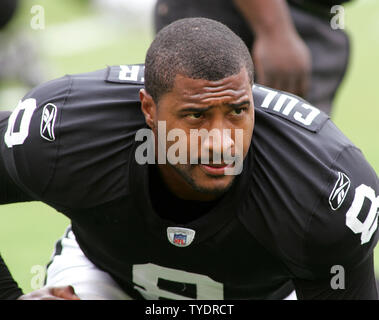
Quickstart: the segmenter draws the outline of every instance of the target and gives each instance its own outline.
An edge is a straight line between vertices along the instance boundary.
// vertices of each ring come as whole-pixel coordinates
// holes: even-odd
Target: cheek
[[[165,138],[166,150],[168,161],[172,160],[171,164],[178,164],[176,163],[185,164],[190,164],[191,144],[191,140],[189,135],[186,131],[181,128],[176,127],[171,125],[166,127],[166,131],[165,135],[162,129],[162,134]]]
[[[254,115],[252,115],[246,122],[243,128],[243,144],[242,142],[243,148],[243,153],[244,157],[245,157],[250,147],[253,134],[254,126]]]

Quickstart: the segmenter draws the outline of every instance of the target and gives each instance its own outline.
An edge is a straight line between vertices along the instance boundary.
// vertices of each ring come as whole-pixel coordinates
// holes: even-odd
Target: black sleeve
[[[313,275],[309,277],[298,276],[295,284],[299,292],[299,297],[306,299],[378,299],[375,280],[373,257],[375,247],[378,242],[379,234],[377,230],[378,226],[379,200],[379,180],[373,168],[369,165],[360,151],[356,148],[351,146],[346,148],[341,152],[332,166],[330,177],[321,200],[314,210],[314,214],[310,220],[306,238],[304,244],[304,261]],[[339,273],[346,285],[341,289],[333,289],[331,283],[332,279],[337,279]]]
[[[18,187],[16,185],[11,179],[6,171],[4,167],[3,161],[0,154],[0,205],[20,202],[33,201],[33,199],[24,192]]]
[[[3,204],[19,202],[28,201],[33,200],[19,189],[13,182],[9,176],[4,166],[3,159],[0,152],[0,205]],[[1,256],[0,257],[0,300],[5,300],[16,299],[23,294],[21,290],[13,279],[6,265]],[[10,113],[2,112],[0,114],[0,137],[4,136],[1,133],[5,123]]]
[[[0,204],[6,204],[19,202],[32,201],[32,198],[29,196],[18,187],[16,185],[12,180],[7,172],[5,168],[4,161],[0,148]],[[11,112],[0,112],[0,137],[4,136],[4,132],[7,124],[7,120]]]
[[[33,89],[22,99],[10,116],[6,130],[0,139],[0,151],[4,161],[5,168],[16,185],[36,200],[41,201],[55,208],[88,208],[115,200],[124,195],[128,190],[126,174],[130,151],[134,141],[135,132],[145,124],[138,96],[141,85],[113,83],[107,80],[108,68],[86,74],[69,76],[52,80]]]
[[[6,124],[2,126],[0,141],[0,152],[6,170],[14,183],[25,192],[37,200],[42,201],[41,195],[45,192],[54,173],[58,145],[54,139],[56,131],[54,127],[59,119],[59,115],[56,111],[56,104],[65,100],[68,91],[69,81],[69,76],[49,81],[38,86],[27,93],[14,109]]]
[[[21,289],[20,289],[18,285],[12,277],[6,265],[1,256],[0,257],[0,300],[14,300],[20,297],[23,293]]]
[[[328,278],[315,280],[314,281],[308,280],[295,279],[294,283],[298,299],[329,300],[378,300],[378,295],[374,273],[374,264],[373,253],[368,259],[353,270],[348,270],[342,271],[342,269],[336,270]]]

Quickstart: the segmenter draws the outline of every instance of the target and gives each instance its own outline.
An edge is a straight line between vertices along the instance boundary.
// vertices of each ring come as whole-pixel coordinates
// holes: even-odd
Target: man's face
[[[181,129],[185,134],[185,139],[176,139],[176,141],[166,141],[166,154],[169,154],[169,150],[174,144],[186,152],[186,163],[171,164],[169,160],[166,165],[159,165],[165,179],[175,180],[175,188],[180,189],[180,183],[186,184],[199,193],[218,195],[224,193],[231,185],[236,175],[230,174],[225,174],[232,165],[228,164],[225,155],[233,157],[239,155],[241,161],[247,154],[251,141],[254,124],[254,109],[251,86],[245,67],[240,73],[217,81],[212,81],[188,78],[182,75],[177,75],[175,79],[173,89],[161,97],[157,106],[153,103],[150,113],[152,128],[156,137],[158,136],[158,123],[164,120],[167,134],[174,129]],[[200,137],[196,132],[220,133],[213,135]],[[209,164],[204,159],[209,158]],[[156,151],[159,146],[156,142]]]

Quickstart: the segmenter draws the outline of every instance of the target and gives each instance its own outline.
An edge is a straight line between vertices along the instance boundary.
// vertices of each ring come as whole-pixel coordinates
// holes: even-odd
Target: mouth
[[[225,175],[225,169],[232,166],[232,164],[199,164],[200,168],[208,175],[215,176],[221,176]]]

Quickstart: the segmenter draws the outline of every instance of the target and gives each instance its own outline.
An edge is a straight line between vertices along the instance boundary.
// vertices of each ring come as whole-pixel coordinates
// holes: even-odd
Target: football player
[[[300,299],[377,299],[372,252],[378,240],[379,179],[359,149],[340,132],[326,114],[296,96],[259,85],[253,85],[253,66],[249,51],[241,39],[221,23],[202,18],[177,20],[159,32],[148,50],[144,65],[116,66],[85,74],[69,75],[42,85],[29,92],[11,114],[4,113],[0,122],[0,204],[36,200],[45,202],[71,219],[71,226],[57,246],[52,264],[48,267],[47,288],[24,296],[2,261],[0,275],[0,297],[5,298],[48,298],[169,299],[282,299],[296,297]],[[201,130],[205,137],[194,135]]]

